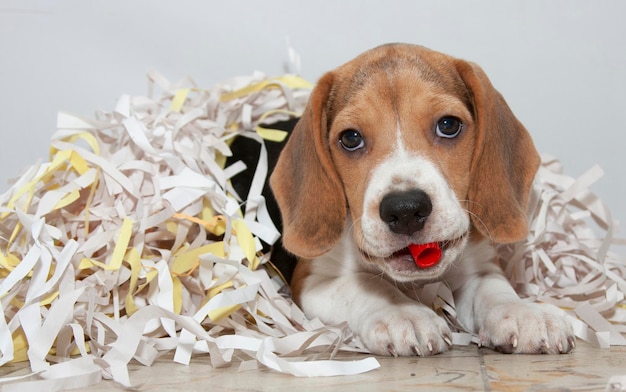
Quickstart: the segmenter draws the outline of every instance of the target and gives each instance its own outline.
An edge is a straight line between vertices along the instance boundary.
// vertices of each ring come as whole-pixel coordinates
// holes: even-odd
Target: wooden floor
[[[161,358],[149,368],[134,362],[130,365],[131,382],[142,390],[157,391],[278,391],[299,392],[312,390],[363,391],[456,390],[481,391],[626,391],[626,384],[608,386],[611,376],[626,376],[626,347],[615,347],[611,349],[598,349],[578,340],[576,351],[570,354],[562,355],[505,355],[475,346],[454,347],[452,351],[429,358],[379,358],[381,368],[360,375],[322,378],[301,378],[281,374],[268,370],[239,371],[236,362],[229,368],[213,369],[207,356],[194,357],[190,365],[186,366],[173,363],[171,356]],[[5,365],[0,370],[0,377],[26,372],[27,363]],[[85,390],[94,391],[116,390],[120,387],[109,381],[103,381]],[[340,353],[338,359],[362,359],[364,354]]]

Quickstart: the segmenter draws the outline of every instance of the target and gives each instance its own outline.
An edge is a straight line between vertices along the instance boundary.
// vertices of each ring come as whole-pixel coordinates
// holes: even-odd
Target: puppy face
[[[350,82],[348,88],[336,87],[329,101],[330,125],[327,139],[333,161],[344,190],[352,225],[349,231],[362,254],[364,262],[374,264],[395,279],[401,281],[435,278],[448,268],[464,247],[470,227],[467,204],[472,156],[475,146],[474,125],[469,105],[469,93],[458,76],[440,72],[422,60],[416,64],[414,58],[399,58],[394,61],[383,58],[367,62],[368,71],[356,70],[355,79],[362,72],[367,72],[367,78],[358,83]],[[428,269],[418,268],[408,251],[407,245],[438,242],[444,253],[439,263]],[[410,214],[402,223],[402,214]],[[385,213],[384,209],[391,209],[391,213]]]
[[[329,252],[348,237],[364,263],[375,266],[396,280],[403,281],[438,278],[457,259],[470,237],[483,236],[500,243],[522,240],[527,232],[525,209],[532,182],[540,160],[529,135],[480,68],[473,64],[416,45],[394,44],[375,48],[323,76],[316,85],[306,109],[282,152],[271,178],[271,185],[282,214],[284,247],[302,258],[315,258]],[[418,268],[407,251],[408,244],[438,243],[443,251],[441,262],[429,268]]]

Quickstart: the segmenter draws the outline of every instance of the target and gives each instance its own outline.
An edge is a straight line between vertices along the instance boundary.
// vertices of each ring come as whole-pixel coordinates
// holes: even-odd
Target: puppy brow
[[[329,128],[337,113],[350,104],[353,99],[367,84],[373,80],[373,76],[382,72],[389,74],[389,72],[399,67],[399,61],[395,58],[388,58],[391,56],[386,56],[365,63],[353,72],[351,78],[346,78],[340,81],[333,86],[329,95],[326,107],[328,115],[327,122]]]
[[[441,87],[459,97],[469,111],[473,114],[473,105],[471,95],[460,76],[451,70],[449,66],[442,67],[441,59],[432,59],[426,58],[421,55],[413,55],[393,56],[394,49],[390,48],[389,53],[362,63],[351,72],[341,72],[344,70],[337,70],[339,75],[351,74],[350,77],[341,77],[336,79],[327,99],[326,106],[327,116],[326,120],[327,130],[330,128],[337,114],[351,103],[357,94],[364,89],[366,85],[375,79],[375,75],[386,74],[392,89],[394,76],[397,71],[401,69],[409,70],[425,82]]]
[[[353,96],[355,95],[357,91],[361,90],[366,83],[371,80],[372,76],[382,71],[388,72],[397,69],[400,64],[400,60],[392,56],[385,56],[363,64],[354,72],[353,76],[347,84],[347,88],[345,94],[345,98],[349,100]]]

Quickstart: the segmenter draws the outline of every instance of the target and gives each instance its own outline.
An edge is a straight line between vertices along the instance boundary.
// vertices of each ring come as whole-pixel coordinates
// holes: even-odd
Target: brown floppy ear
[[[308,258],[316,257],[330,250],[339,239],[344,229],[347,211],[344,191],[331,159],[328,137],[326,107],[333,81],[333,73],[328,73],[322,77],[312,92],[306,108],[284,148],[270,179],[271,187],[281,212],[283,227],[283,244],[286,249],[298,256]]]
[[[540,157],[527,130],[516,118],[501,95],[495,89],[481,68],[476,65],[458,60],[457,69],[469,90],[473,101],[476,126],[476,142],[470,174],[471,182],[468,195],[470,212],[474,225],[481,233],[495,242],[504,243],[519,241],[526,237],[528,230],[526,211],[532,183],[540,163]]]

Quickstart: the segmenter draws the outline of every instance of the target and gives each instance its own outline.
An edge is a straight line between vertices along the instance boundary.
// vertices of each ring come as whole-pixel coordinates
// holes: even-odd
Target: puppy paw
[[[523,353],[532,354],[545,353],[549,354],[568,353],[575,347],[575,339],[571,325],[561,310],[551,305],[530,303],[517,303],[494,306],[488,313],[479,333],[479,345],[491,347],[500,352],[507,353]]]
[[[406,304],[404,305],[396,305],[362,315],[354,330],[368,350],[374,354],[388,356],[429,356],[445,351],[452,345],[450,330],[446,322],[433,311],[425,306],[417,304]]]

